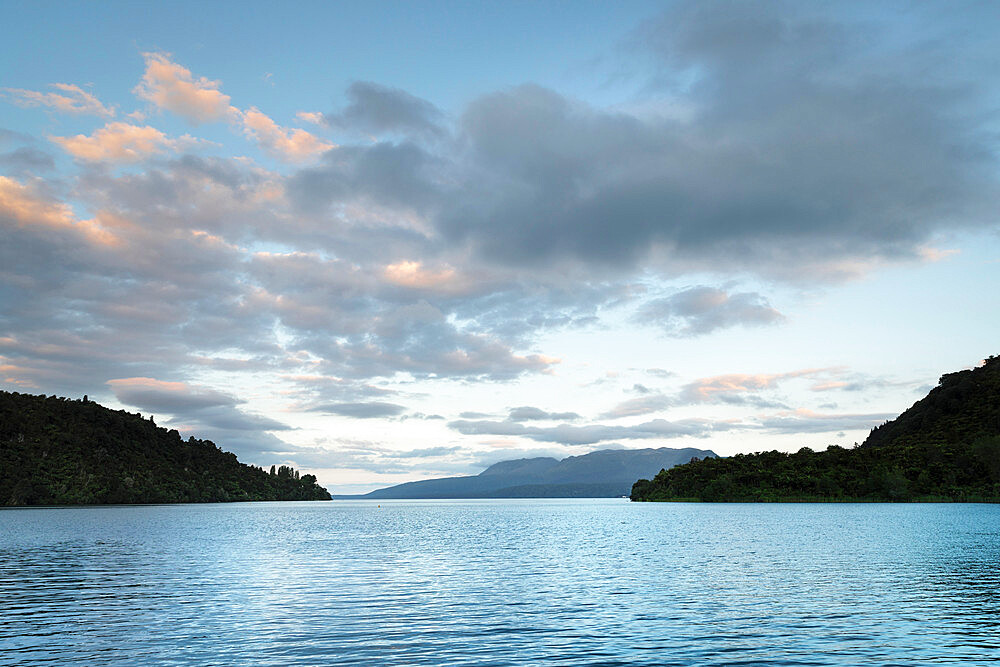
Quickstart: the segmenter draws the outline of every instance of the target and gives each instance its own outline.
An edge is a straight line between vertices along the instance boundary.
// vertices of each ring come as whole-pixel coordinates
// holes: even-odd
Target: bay
[[[993,664],[1000,654],[1000,506],[933,504],[634,504],[621,499],[527,500],[357,501],[18,509],[0,510],[0,663],[7,665],[80,664],[99,665],[856,665]]]

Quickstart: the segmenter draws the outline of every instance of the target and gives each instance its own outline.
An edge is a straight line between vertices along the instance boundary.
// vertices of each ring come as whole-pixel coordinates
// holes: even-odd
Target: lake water
[[[478,500],[231,504],[0,510],[0,664],[325,665],[856,665],[995,664],[1000,657],[1000,505],[633,504],[623,500]]]

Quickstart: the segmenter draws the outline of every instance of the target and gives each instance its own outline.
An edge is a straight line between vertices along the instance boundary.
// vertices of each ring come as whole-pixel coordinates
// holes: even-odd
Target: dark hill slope
[[[240,463],[234,454],[223,451],[210,441],[191,438],[184,442],[176,430],[167,430],[136,414],[111,410],[92,402],[6,392],[0,392],[0,505],[210,502],[261,500],[329,500],[330,494],[316,483],[314,475],[301,475],[284,465],[272,475],[259,468]]]
[[[681,449],[659,448],[635,450],[603,450],[559,460],[545,457],[505,461],[494,464],[476,476],[442,478],[412,482],[377,490],[359,497],[377,499],[432,498],[545,497],[613,497],[626,495],[637,476],[648,475],[658,470],[689,461],[694,457],[715,457],[712,451],[689,448]]]
[[[938,386],[895,419],[873,430],[861,447],[879,447],[894,444],[951,443],[971,442],[981,437],[1000,435],[1000,357],[989,357],[981,367],[942,375]]]
[[[862,446],[850,449],[833,446],[821,453],[804,448],[793,455],[775,451],[695,462],[658,473],[652,480],[641,479],[634,484],[631,495],[632,500],[773,501],[1000,501],[1000,358],[990,357],[980,368],[944,375],[939,386],[896,419],[874,430]]]

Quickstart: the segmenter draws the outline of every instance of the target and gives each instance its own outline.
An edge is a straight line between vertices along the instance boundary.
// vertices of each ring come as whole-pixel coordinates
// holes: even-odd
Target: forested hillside
[[[301,475],[286,465],[270,471],[240,463],[234,454],[220,450],[212,441],[190,438],[184,441],[177,431],[157,427],[152,420],[122,411],[114,411],[90,401],[0,392],[0,505],[214,502],[262,500],[329,500],[330,496],[313,475]]]
[[[735,501],[1000,501],[1000,357],[989,357],[980,368],[943,375],[938,386],[895,420],[876,428],[860,447],[849,449],[833,446],[819,453],[806,448],[792,454],[775,451],[696,461],[659,472],[652,480],[641,479],[633,485],[631,499],[645,501],[670,500]]]

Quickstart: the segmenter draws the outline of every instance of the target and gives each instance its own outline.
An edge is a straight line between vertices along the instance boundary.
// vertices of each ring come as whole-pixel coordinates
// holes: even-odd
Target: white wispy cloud
[[[49,85],[59,92],[43,92],[24,89],[10,88],[0,88],[0,90],[16,104],[23,107],[46,107],[63,113],[93,115],[107,117],[113,117],[116,109],[105,105],[93,94],[84,90],[77,85],[64,83],[55,83]]]

